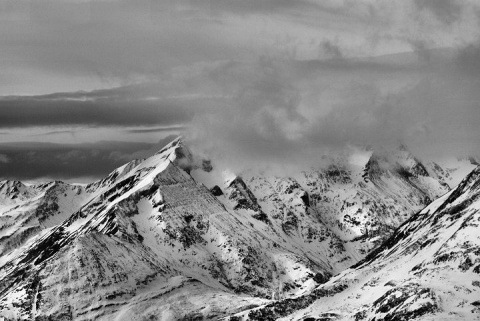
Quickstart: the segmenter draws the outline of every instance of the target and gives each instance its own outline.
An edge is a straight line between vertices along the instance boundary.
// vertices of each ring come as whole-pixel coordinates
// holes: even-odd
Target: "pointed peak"
[[[155,154],[155,155],[162,154],[168,151],[174,151],[176,148],[181,147],[185,147],[183,136],[179,136],[166,145],[160,150],[156,153]]]
[[[0,181],[0,189],[19,189],[27,188],[27,187],[23,182],[16,180],[3,180],[5,181]]]
[[[227,182],[227,186],[230,187],[238,184],[245,185],[244,181],[242,177],[237,175],[238,176],[231,177]]]
[[[15,180],[2,180],[4,181],[0,181],[0,186],[15,186],[24,185],[21,181]]]

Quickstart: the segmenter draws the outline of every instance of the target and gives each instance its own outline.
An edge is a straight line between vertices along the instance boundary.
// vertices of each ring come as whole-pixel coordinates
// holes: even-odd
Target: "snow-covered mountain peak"
[[[4,181],[0,181],[0,198],[3,198],[5,203],[5,198],[9,198],[12,200],[19,198],[23,199],[28,197],[32,195],[33,191],[30,187],[26,185],[19,181],[11,180],[6,180]]]
[[[82,300],[96,300],[108,304],[111,291],[128,291],[118,296],[138,295],[138,303],[151,280],[168,280],[176,276],[194,278],[210,291],[219,291],[264,297],[293,295],[312,286],[332,274],[332,266],[324,261],[325,253],[333,253],[325,243],[319,251],[312,245],[308,251],[298,244],[294,245],[280,227],[270,222],[246,184],[239,177],[230,184],[229,196],[216,198],[204,185],[195,181],[189,174],[193,167],[192,156],[181,140],[177,140],[151,157],[130,163],[114,171],[106,178],[77,191],[81,205],[70,207],[70,215],[63,221],[42,231],[40,223],[30,235],[22,235],[21,246],[14,251],[7,251],[0,269],[1,286],[0,295],[6,298],[17,298],[28,289],[27,300],[36,300],[38,281],[42,284],[42,303],[34,310],[23,301],[11,305],[8,300],[0,302],[5,312],[26,319],[34,315],[47,315],[58,318],[64,309],[47,303],[62,300],[56,287],[68,288],[72,291],[79,291],[79,283],[67,274],[58,279],[52,276],[49,269],[59,269],[66,260],[78,274],[88,277],[82,270],[85,263],[73,261],[79,248],[83,249],[88,242],[96,243],[98,249],[109,248],[100,254],[93,248],[88,248],[106,260],[117,263],[98,266],[93,260],[87,268],[103,280],[93,287],[105,295],[84,294]],[[30,205],[46,204],[38,214],[50,213],[45,220],[63,216],[61,199],[69,199],[70,191],[59,191],[57,197],[40,198]],[[69,295],[67,303],[75,318],[98,318],[96,310],[72,300]],[[134,284],[121,276],[134,273],[121,257],[132,258],[133,252],[137,262]],[[29,275],[22,282],[17,276],[21,274]],[[155,293],[145,295],[155,301]],[[112,253],[122,253],[120,257],[111,257]],[[113,309],[107,318],[119,311]],[[244,304],[240,302],[228,309]],[[297,237],[295,242],[304,242]],[[140,305],[133,308],[141,310]]]

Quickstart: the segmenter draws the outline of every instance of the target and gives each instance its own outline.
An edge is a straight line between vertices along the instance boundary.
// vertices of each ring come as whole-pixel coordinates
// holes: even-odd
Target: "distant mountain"
[[[242,313],[252,320],[410,320],[475,320],[480,318],[480,239],[478,231],[480,219],[480,167],[476,167],[456,188],[433,202],[427,207],[413,216],[398,228],[390,238],[361,261],[307,294],[292,299],[273,302],[263,307]]]
[[[307,297],[323,283],[339,285],[328,279],[367,257],[368,253],[390,237],[395,229],[432,200],[449,191],[458,176],[474,168],[471,160],[459,160],[447,167],[436,164],[423,164],[403,147],[390,151],[360,151],[356,156],[338,156],[328,159],[329,167],[310,168],[288,177],[258,175],[254,169],[241,175],[223,172],[215,166],[215,160],[197,159],[181,139],[176,139],[150,158],[133,161],[117,169],[101,180],[85,186],[56,182],[34,185],[13,181],[0,181],[0,316],[8,320],[187,320],[216,319],[289,298]]]
[[[259,213],[265,213],[278,234],[288,234],[282,238],[291,239],[305,247],[312,245],[318,250],[326,232],[332,237],[332,246],[336,248],[334,256],[328,256],[329,272],[336,274],[365,256],[369,251],[378,246],[405,220],[438,197],[446,193],[476,166],[473,159],[461,159],[448,162],[423,164],[403,146],[393,150],[360,150],[353,154],[332,156],[320,161],[329,165],[306,169],[290,176],[273,176],[259,175],[256,170],[249,171],[236,178],[232,184],[229,179],[222,181],[221,177],[226,175],[214,169],[207,172],[201,169],[193,170],[191,174],[197,181],[202,182],[208,187],[219,186],[225,191],[226,199],[251,204],[250,209]],[[239,199],[236,192],[232,194],[232,185],[237,185],[240,180],[248,196],[244,199]],[[235,208],[235,204],[229,206]]]

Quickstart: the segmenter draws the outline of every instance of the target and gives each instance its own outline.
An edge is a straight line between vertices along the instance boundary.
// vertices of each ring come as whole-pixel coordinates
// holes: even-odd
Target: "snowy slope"
[[[155,155],[142,161],[133,162],[115,171],[105,179],[87,186],[82,192],[88,194],[84,204],[78,209],[72,206],[73,213],[58,225],[53,226],[8,254],[7,259],[0,269],[0,316],[16,319],[45,318],[122,320],[141,319],[151,314],[161,314],[172,319],[184,317],[190,313],[199,313],[213,317],[241,310],[248,306],[265,302],[265,298],[279,297],[280,288],[283,295],[294,295],[310,289],[327,278],[331,269],[322,251],[306,250],[281,238],[271,226],[270,221],[260,219],[249,208],[233,209],[235,200],[221,202],[203,185],[196,182],[189,174],[189,153],[181,141],[176,140]],[[190,302],[191,311],[185,308],[186,302]],[[232,301],[227,307],[221,300]],[[48,216],[47,222],[52,222],[54,216]],[[198,294],[185,296],[189,292]]]
[[[252,320],[320,320],[388,320],[480,320],[480,237],[478,231],[480,219],[480,167],[470,174],[453,190],[435,201],[407,221],[381,246],[356,265],[341,273],[308,294],[289,300],[278,301],[258,309],[244,312]]]
[[[90,198],[90,193],[86,192],[81,186],[70,185],[59,181],[44,184],[27,186],[20,182],[16,181],[4,181],[0,183],[0,267],[23,245],[62,222],[83,205]]]

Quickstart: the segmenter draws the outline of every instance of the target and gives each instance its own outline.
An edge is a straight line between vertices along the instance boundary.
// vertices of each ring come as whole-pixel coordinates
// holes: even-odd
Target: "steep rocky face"
[[[216,186],[227,193],[227,199],[234,203],[233,210],[249,209],[252,216],[268,224],[285,239],[294,239],[303,247],[308,247],[312,243],[328,242],[327,248],[336,254],[325,253],[328,262],[331,266],[331,273],[338,273],[365,256],[369,251],[378,246],[399,226],[414,213],[426,206],[432,200],[449,191],[450,187],[445,181],[453,181],[453,173],[458,169],[470,170],[474,168],[470,163],[459,163],[455,169],[443,170],[439,165],[423,164],[404,147],[391,151],[361,151],[354,157],[339,157],[331,159],[331,165],[325,167],[307,169],[290,177],[257,175],[253,170],[243,173],[242,177],[231,178],[220,182],[211,177],[222,175],[214,170],[207,173],[194,170],[193,175],[208,187]],[[452,177],[445,177],[450,172]],[[213,169],[216,163],[212,162]]]
[[[354,320],[474,320],[480,317],[479,301],[480,287],[480,238],[478,232],[480,217],[480,167],[470,174],[453,190],[440,198],[402,224],[387,241],[357,264],[336,276],[310,293],[291,300],[278,301],[241,314],[255,320],[316,320],[324,318]]]

